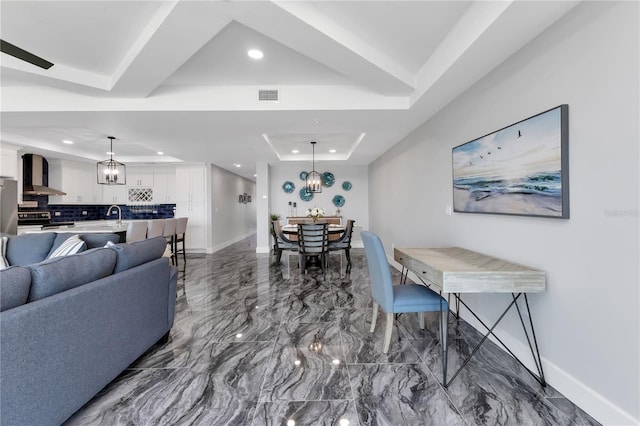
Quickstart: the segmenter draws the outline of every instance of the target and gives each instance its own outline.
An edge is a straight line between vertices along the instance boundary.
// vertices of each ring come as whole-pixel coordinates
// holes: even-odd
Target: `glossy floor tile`
[[[593,425],[599,424],[551,387],[543,388],[522,367],[495,345],[487,341],[447,390],[441,386],[441,349],[438,337],[438,315],[426,314],[426,330],[419,330],[417,315],[403,314],[397,318],[389,354],[382,353],[385,318],[380,312],[375,333],[369,333],[372,313],[369,281],[363,249],[352,249],[352,272],[346,274],[337,254],[332,255],[329,271],[299,272],[296,256],[291,256],[288,268],[283,255],[282,265],[272,265],[273,256],[255,254],[255,238],[249,238],[212,255],[188,255],[186,270],[181,272],[177,292],[175,323],[167,342],[152,348],[67,421],[66,425],[334,425],[338,426],[377,425]],[[464,321],[451,317],[448,328],[450,373],[454,372],[481,336]],[[397,282],[400,273],[392,271]]]

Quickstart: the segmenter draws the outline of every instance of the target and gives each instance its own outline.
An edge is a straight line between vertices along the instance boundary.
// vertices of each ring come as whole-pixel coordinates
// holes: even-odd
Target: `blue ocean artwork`
[[[558,107],[457,147],[453,148],[453,171],[454,211],[557,216],[562,216],[563,198],[561,108]]]
[[[454,180],[454,187],[474,193],[511,194],[537,194],[556,197],[561,196],[561,171],[538,174],[521,178],[513,179],[485,178],[460,178]]]

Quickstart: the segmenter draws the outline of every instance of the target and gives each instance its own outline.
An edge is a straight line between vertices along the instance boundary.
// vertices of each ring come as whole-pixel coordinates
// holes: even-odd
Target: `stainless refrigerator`
[[[17,234],[17,223],[18,219],[17,206],[17,181],[15,180],[0,178],[0,232],[13,235]]]

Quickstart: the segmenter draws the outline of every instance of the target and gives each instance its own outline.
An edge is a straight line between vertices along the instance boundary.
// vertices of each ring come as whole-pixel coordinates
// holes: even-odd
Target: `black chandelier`
[[[110,149],[109,153],[110,157],[108,160],[97,162],[97,183],[104,185],[126,185],[126,165],[113,159],[113,141],[115,137],[109,135],[110,143]]]
[[[312,171],[307,174],[306,181],[306,188],[307,192],[314,193],[318,193],[322,192],[322,181],[320,173],[315,171],[315,147],[316,141],[311,141],[313,153],[312,154]]]

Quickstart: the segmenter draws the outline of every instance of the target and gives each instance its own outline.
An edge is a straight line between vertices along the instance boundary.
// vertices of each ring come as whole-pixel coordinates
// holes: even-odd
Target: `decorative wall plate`
[[[282,189],[283,189],[285,193],[291,193],[294,191],[295,187],[294,183],[293,183],[290,181],[285,181],[283,185],[282,184]]]
[[[322,175],[322,182],[325,187],[330,187],[334,184],[335,180],[335,179],[334,175],[330,172],[324,172]]]
[[[302,181],[305,181],[308,175],[309,174],[305,171],[301,171],[303,172],[300,172],[299,177]]]
[[[304,201],[311,201],[313,198],[314,193],[306,191],[306,185],[299,190],[300,199]]]
[[[350,181],[344,181],[342,184],[343,191],[344,190],[349,192],[352,187],[352,185]]]
[[[335,207],[340,207],[344,206],[345,202],[345,198],[341,195],[335,195],[332,200],[332,201]]]

